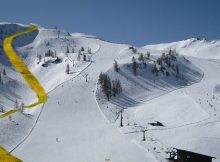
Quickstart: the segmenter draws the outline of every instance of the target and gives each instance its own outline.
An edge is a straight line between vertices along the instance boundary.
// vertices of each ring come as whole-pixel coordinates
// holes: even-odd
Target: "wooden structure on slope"
[[[169,153],[170,157],[168,158],[167,159],[168,162],[212,162],[212,159],[215,157],[210,156],[197,153],[188,151],[175,148],[173,148],[175,149],[169,152],[166,153]]]

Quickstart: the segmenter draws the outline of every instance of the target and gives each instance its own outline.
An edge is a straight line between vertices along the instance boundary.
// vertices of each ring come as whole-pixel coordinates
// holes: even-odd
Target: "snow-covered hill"
[[[167,156],[166,151],[173,147],[210,155],[216,157],[215,162],[220,160],[220,142],[219,138],[220,134],[220,106],[219,74],[220,68],[219,41],[212,41],[193,39],[166,44],[150,45],[140,48],[125,44],[116,44],[105,41],[94,36],[80,33],[71,33],[58,29],[46,29],[40,26],[38,31],[16,39],[13,45],[17,52],[26,63],[31,71],[41,83],[48,93],[48,102],[33,109],[13,114],[10,121],[8,117],[0,120],[0,145],[13,152],[11,153],[26,162],[51,161],[78,162],[91,161],[102,162],[106,159],[116,162],[136,162],[155,162],[164,161]],[[27,104],[36,99],[33,93],[20,75],[13,68],[1,48],[0,68],[3,84],[0,84],[0,105],[6,110],[14,108],[15,101]],[[98,83],[101,71],[105,73],[113,80],[119,79],[123,91],[107,100]],[[27,29],[29,27],[19,24],[1,23],[0,28],[4,34],[0,34],[0,46],[4,38],[19,31]],[[120,123],[119,110],[123,110],[123,127],[119,127]],[[137,75],[134,75],[133,65],[134,59],[137,64]],[[113,67],[116,60],[120,69],[117,73]],[[146,130],[146,141],[142,141],[143,130]],[[152,123],[160,123],[160,126],[153,126]],[[7,74],[2,74],[4,68]],[[69,63],[69,70],[66,69]]]
[[[151,45],[136,49],[136,54],[132,54],[131,50],[131,46],[123,49],[119,53],[127,53],[128,59],[118,61],[120,66],[119,72],[115,72],[113,67],[105,73],[113,80],[120,80],[123,90],[121,94],[114,96],[108,101],[101,88],[98,85],[97,98],[100,108],[109,121],[115,122],[115,118],[118,126],[120,125],[120,111],[123,110],[123,126],[120,130],[133,141],[140,146],[154,154],[159,161],[163,161],[167,156],[166,151],[173,147],[213,156],[218,158],[220,154],[218,146],[220,142],[217,137],[220,135],[220,131],[215,130],[220,121],[219,110],[220,112],[219,89],[219,82],[220,76],[218,72],[220,69],[219,55],[219,48],[211,46],[214,42],[218,45],[219,41],[210,41],[194,39],[188,39],[190,40],[171,43],[167,44]],[[170,64],[178,64],[180,73],[185,76],[183,80],[175,80],[175,74],[168,77],[165,75],[167,71],[172,74],[166,64],[162,66],[165,67],[164,72],[159,72],[159,76],[151,73],[156,61],[156,67],[162,68],[158,65],[158,58],[162,58],[164,52],[166,57],[170,52],[170,48],[178,53],[176,61]],[[139,58],[143,52],[146,64],[145,67],[141,61],[137,61],[139,65],[136,77],[132,72],[132,61],[131,57]],[[142,132],[147,129],[146,138],[146,142],[142,142]],[[152,126],[151,123],[158,123],[163,126]],[[147,53],[151,54],[150,59],[148,58]],[[179,55],[184,53],[184,56]]]
[[[98,102],[102,110],[108,118],[109,120],[114,122],[118,115],[120,109],[123,108],[127,109],[144,103],[147,101],[172,91],[183,87],[188,86],[201,80],[203,76],[203,72],[199,68],[195,66],[188,60],[184,57],[180,56],[176,53],[165,53],[160,56],[154,54],[156,53],[152,52],[151,53],[152,56],[147,57],[147,50],[141,49],[141,52],[137,52],[133,54],[128,55],[128,58],[119,61],[119,71],[117,72],[112,68],[105,73],[113,80],[118,80],[121,82],[123,91],[122,93],[112,98],[110,105],[105,102],[107,98],[103,96],[102,89],[98,86],[97,96]],[[138,65],[137,71],[137,75],[134,75],[132,68],[133,65],[132,60],[135,59]],[[124,50],[120,53],[128,54],[129,50]],[[139,60],[141,55],[143,55],[143,60]],[[179,73],[177,75],[177,67]]]
[[[210,41],[203,38],[202,39],[198,38],[193,38],[189,39],[177,42],[169,43],[165,43],[153,45],[147,45],[142,48],[156,50],[168,50],[170,49],[175,50],[179,53],[184,55],[197,57],[201,58],[212,59],[220,59],[220,40],[216,40]]]
[[[20,56],[26,63],[31,71],[38,79],[44,87],[47,92],[48,92],[64,82],[76,76],[84,69],[91,64],[91,58],[95,52],[99,49],[99,45],[93,42],[89,42],[82,37],[78,36],[72,36],[67,32],[56,29],[45,29],[40,27],[38,31],[22,36],[21,36],[13,41],[13,45]],[[18,72],[16,72],[10,63],[2,48],[4,38],[20,31],[28,29],[28,26],[19,24],[1,23],[0,26],[0,33],[2,33],[0,41],[1,47],[0,52],[0,70],[1,74],[0,95],[0,101],[1,113],[2,113],[15,108],[15,105],[21,105],[22,102],[26,105],[33,103],[36,99],[35,95]],[[2,119],[1,123],[0,132],[1,136],[0,141],[1,145],[8,146],[13,146],[23,139],[25,134],[30,131],[40,112],[39,108],[38,109],[25,110],[28,116],[19,113],[12,116],[13,125],[8,122],[8,118]],[[66,68],[69,63],[69,74],[66,73]],[[50,50],[51,56],[44,55]],[[41,54],[41,60],[39,63],[39,57]],[[2,74],[5,69],[6,75]],[[11,134],[11,130],[16,130]],[[68,48],[69,52],[66,52]]]

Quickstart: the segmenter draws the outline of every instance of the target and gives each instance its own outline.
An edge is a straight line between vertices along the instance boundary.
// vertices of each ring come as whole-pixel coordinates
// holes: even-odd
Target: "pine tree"
[[[98,83],[102,85],[103,83],[104,77],[104,73],[101,72],[99,76],[99,78]]]
[[[14,107],[16,110],[18,107],[18,102],[19,101],[15,100]]]
[[[178,79],[180,75],[179,71],[179,67],[177,63],[176,66],[176,79]]]
[[[3,113],[4,112],[4,108],[1,104],[0,106],[0,112]]]
[[[112,80],[112,88],[113,96],[116,96],[117,92],[115,80]]]
[[[53,52],[49,49],[45,54],[45,57],[49,57],[52,56]]]
[[[100,73],[99,78],[99,83],[101,86],[102,92],[104,93],[108,100],[110,100],[110,99],[112,95],[112,85],[110,77],[106,74],[104,73]]]
[[[21,106],[21,111],[23,114],[24,110],[24,103],[22,101]]]
[[[130,51],[131,49],[133,53],[136,53],[137,51],[137,49],[133,47],[129,47]]]
[[[3,71],[3,75],[6,75],[6,71],[4,67]]]
[[[85,53],[83,56],[83,61],[86,61],[87,59]]]
[[[59,29],[57,31],[58,37],[59,39],[61,31]]]
[[[118,64],[116,60],[115,59],[114,66],[114,70],[117,72],[120,70]]]
[[[150,59],[150,53],[151,52],[147,51],[147,59]]]
[[[0,83],[2,83],[2,77],[0,72]]]
[[[78,61],[82,60],[81,59],[80,53],[78,53],[77,60]]]
[[[156,74],[157,77],[159,73],[159,71],[157,68],[157,65],[155,61],[154,60],[154,64],[152,66],[152,74]]]
[[[145,60],[143,62],[144,68],[148,67],[147,66],[147,64]]]
[[[67,45],[66,53],[70,53],[69,48]]]
[[[48,57],[52,56],[51,55],[51,50],[49,49],[48,53]]]
[[[106,80],[105,83],[106,81],[105,86],[105,94],[108,100],[109,101],[112,95],[112,90],[111,79],[107,76]]]
[[[67,64],[66,69],[66,74],[69,74],[70,72],[70,68],[69,64]]]
[[[81,47],[81,51],[85,51],[84,47]]]
[[[142,53],[141,53],[138,58],[139,61],[143,63],[144,63],[144,57]]]
[[[122,92],[122,88],[121,83],[119,79],[116,79],[115,83],[116,85],[115,84],[116,88],[116,94],[120,94]]]
[[[132,59],[132,63],[136,61],[135,57],[133,55]]]
[[[132,61],[133,61],[132,66],[133,73],[136,77],[137,74],[137,71],[138,65],[135,58],[133,56]]]

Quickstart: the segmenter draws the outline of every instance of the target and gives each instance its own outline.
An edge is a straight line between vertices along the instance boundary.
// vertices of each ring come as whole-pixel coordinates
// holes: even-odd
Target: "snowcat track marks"
[[[46,93],[44,89],[39,82],[35,76],[30,72],[28,67],[16,53],[14,49],[13,48],[12,43],[13,39],[17,37],[22,35],[27,34],[36,30],[38,30],[38,26],[30,24],[30,29],[14,34],[4,39],[3,46],[5,52],[11,63],[17,71],[21,74],[28,84],[32,90],[36,93],[38,100],[38,101],[32,104],[24,106],[24,108],[32,108],[38,105],[46,102],[48,98]],[[16,108],[18,109],[10,110],[0,115],[0,119],[5,117],[16,112],[20,110],[22,110],[22,108]]]

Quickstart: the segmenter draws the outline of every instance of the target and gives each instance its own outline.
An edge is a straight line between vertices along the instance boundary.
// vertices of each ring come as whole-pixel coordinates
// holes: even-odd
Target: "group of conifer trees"
[[[108,100],[110,100],[112,96],[115,96],[121,93],[122,92],[122,88],[121,83],[119,79],[111,80],[109,76],[108,75],[104,73],[100,73],[99,78],[99,84],[101,85],[101,89],[103,93],[104,93]]]

